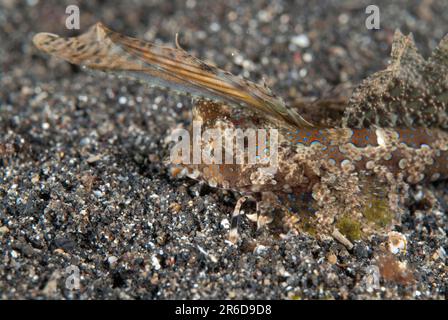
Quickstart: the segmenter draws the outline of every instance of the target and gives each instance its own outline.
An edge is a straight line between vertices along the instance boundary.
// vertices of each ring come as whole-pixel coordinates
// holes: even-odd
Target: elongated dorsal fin
[[[41,50],[70,62],[90,68],[114,73],[139,79],[152,85],[170,89],[202,98],[217,100],[240,106],[244,105],[259,112],[261,116],[271,116],[296,126],[312,126],[293,110],[287,107],[282,100],[274,95],[264,87],[238,77],[208,64],[190,55],[179,47],[175,48],[164,47],[119,34],[107,28],[102,23],[97,23],[85,33],[77,37],[67,38],[62,38],[56,35],[47,33],[40,33],[34,36],[33,42]]]
[[[345,113],[343,124],[345,126],[359,128],[375,125],[385,127],[416,127],[421,126],[448,129],[448,116],[447,112],[448,96],[448,34],[443,39],[427,61],[419,54],[414,42],[412,35],[404,36],[400,31],[396,31],[392,46],[391,61],[387,68],[372,75],[365,80],[355,89]]]

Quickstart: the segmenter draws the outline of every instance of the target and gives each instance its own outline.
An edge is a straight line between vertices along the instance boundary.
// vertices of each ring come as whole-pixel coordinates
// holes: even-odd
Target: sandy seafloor
[[[446,253],[448,249],[446,205],[448,196],[446,182],[428,186],[414,192],[431,190],[442,205],[429,211],[424,204],[416,203],[407,210],[398,229],[408,238],[408,250],[400,259],[409,267],[416,281],[406,285],[375,276],[375,253],[385,240],[384,234],[365,241],[358,241],[350,252],[335,241],[318,241],[308,236],[291,234],[281,237],[271,232],[257,233],[252,222],[243,218],[240,229],[244,242],[238,247],[227,244],[227,223],[236,201],[235,194],[208,187],[192,180],[172,178],[163,161],[169,154],[165,137],[177,126],[187,126],[190,121],[191,99],[123,80],[87,73],[62,61],[40,54],[31,43],[32,34],[42,31],[71,35],[77,34],[65,28],[65,7],[77,3],[81,10],[81,31],[98,21],[126,34],[162,43],[174,44],[175,33],[179,32],[181,45],[192,54],[214,62],[222,68],[260,82],[263,76],[268,84],[289,103],[300,96],[324,96],[336,85],[343,83],[355,84],[368,75],[383,68],[388,61],[393,31],[398,27],[405,33],[412,31],[421,52],[427,56],[448,30],[448,1],[376,1],[381,11],[381,31],[368,31],[364,25],[367,2],[349,1],[84,1],[0,0],[0,144],[3,148],[0,163],[0,299],[34,298],[213,299],[217,298],[280,299],[336,299],[391,298],[446,299],[448,286]],[[70,265],[80,269],[80,290],[66,289],[67,269]]]

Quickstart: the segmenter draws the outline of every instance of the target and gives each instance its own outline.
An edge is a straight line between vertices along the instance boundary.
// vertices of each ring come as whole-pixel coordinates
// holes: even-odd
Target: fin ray
[[[67,38],[62,38],[56,35],[47,33],[38,33],[33,39],[34,44],[41,50],[75,64],[81,65],[88,68],[111,72],[139,79],[146,82],[203,98],[218,100],[238,105],[243,105],[256,110],[263,115],[269,115],[300,127],[313,126],[296,112],[285,105],[283,100],[271,94],[269,89],[238,77],[208,64],[190,55],[181,48],[172,48],[160,46],[123,35],[110,30],[101,23],[97,23],[86,32],[77,37]]]

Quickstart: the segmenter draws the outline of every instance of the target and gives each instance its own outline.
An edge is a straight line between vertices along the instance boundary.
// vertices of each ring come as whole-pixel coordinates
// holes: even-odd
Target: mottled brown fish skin
[[[203,121],[207,129],[211,128],[221,130],[224,137],[224,129],[233,129],[262,128],[279,130],[278,171],[272,176],[263,175],[259,170],[267,165],[255,164],[233,164],[208,164],[188,165],[189,175],[196,179],[204,180],[212,186],[246,192],[282,191],[286,193],[308,191],[312,190],[314,184],[319,182],[321,177],[330,172],[337,175],[354,173],[373,178],[379,173],[394,176],[402,176],[407,183],[414,184],[431,182],[448,177],[448,132],[438,129],[417,128],[413,129],[382,128],[362,129],[336,128],[328,129],[306,128],[293,130],[289,127],[277,127],[269,121],[263,121],[246,113],[243,117],[233,116],[225,112],[226,107],[221,104],[201,100],[195,107],[195,119]],[[204,148],[207,142],[202,142]]]
[[[304,129],[286,134],[292,146],[296,145],[297,152],[301,152],[315,156],[327,162],[332,166],[340,166],[340,170],[351,170],[368,175],[376,170],[378,166],[385,167],[393,174],[401,173],[405,175],[407,182],[414,184],[424,181],[434,181],[448,177],[448,133],[444,130],[420,128],[410,129],[406,128],[400,129],[388,129],[384,128],[370,129]],[[314,150],[305,150],[309,148]]]

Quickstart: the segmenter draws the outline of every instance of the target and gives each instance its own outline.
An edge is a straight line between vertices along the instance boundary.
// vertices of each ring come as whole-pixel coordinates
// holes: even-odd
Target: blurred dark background
[[[446,32],[448,3],[444,1],[352,1],[202,1],[198,0],[176,1],[50,1],[31,0],[27,1],[1,0],[0,5],[0,48],[3,52],[1,59],[2,72],[27,72],[40,71],[28,67],[45,64],[45,58],[37,54],[30,41],[34,33],[44,31],[70,36],[85,30],[94,23],[101,21],[117,31],[146,40],[173,44],[176,32],[180,35],[181,45],[190,52],[203,58],[212,60],[218,65],[238,74],[243,73],[258,82],[264,75],[271,84],[287,98],[288,94],[294,94],[296,90],[302,94],[317,94],[343,82],[356,82],[385,64],[388,58],[393,32],[398,27],[404,34],[412,32],[423,54],[428,54]],[[77,5],[80,9],[80,31],[67,30],[65,26],[65,10],[68,5]],[[365,26],[366,17],[365,8],[371,4],[377,5],[380,10],[381,30],[367,30]],[[38,73],[42,77],[66,76],[61,69]]]

